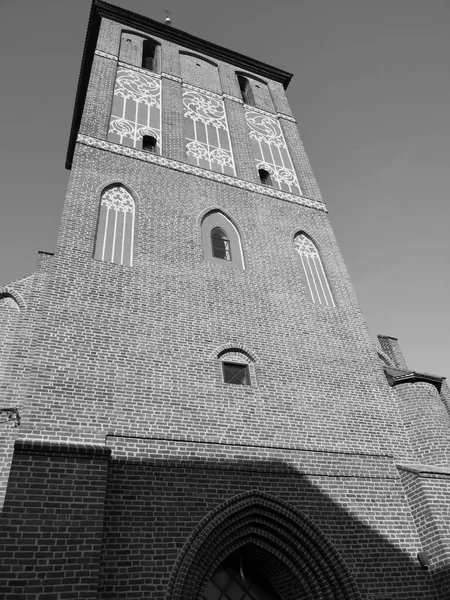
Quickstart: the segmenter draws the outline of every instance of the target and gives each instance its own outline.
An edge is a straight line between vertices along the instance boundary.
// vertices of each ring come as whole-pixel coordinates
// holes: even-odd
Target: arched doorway
[[[290,505],[261,492],[249,492],[234,497],[218,507],[203,519],[187,541],[176,563],[168,589],[167,600],[318,600],[360,600],[359,591],[345,563],[329,540],[314,523]]]

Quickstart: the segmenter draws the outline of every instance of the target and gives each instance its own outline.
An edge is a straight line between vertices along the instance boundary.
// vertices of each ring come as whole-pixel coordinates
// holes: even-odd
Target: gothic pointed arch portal
[[[307,518],[290,505],[260,492],[249,492],[234,497],[218,507],[203,519],[191,535],[180,554],[169,584],[166,600],[232,600],[236,598],[248,600],[353,600],[360,600],[361,596],[349,571],[339,554],[325,535]],[[244,591],[234,594],[228,591],[239,585]]]

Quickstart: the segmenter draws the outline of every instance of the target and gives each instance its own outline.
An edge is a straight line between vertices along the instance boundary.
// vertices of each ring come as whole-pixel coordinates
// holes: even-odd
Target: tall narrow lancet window
[[[266,179],[263,183],[293,194],[301,195],[298,181],[280,125],[276,118],[248,109],[245,114],[249,132],[255,164],[260,180],[263,172]]]
[[[115,263],[121,265],[132,266],[133,252],[135,205],[133,199],[123,186],[111,186],[102,193],[99,213],[94,258],[106,262]]]
[[[153,137],[156,141],[151,152],[160,153],[161,143],[161,83],[159,78],[153,75],[139,72],[120,66],[117,71],[108,135],[109,140],[116,143],[138,149],[145,149],[145,141]]]
[[[201,92],[186,86],[183,94],[186,140],[187,161],[196,166],[233,176],[236,175],[224,104],[220,97],[210,92]]]
[[[312,301],[317,304],[334,307],[335,305],[318,250],[312,241],[304,233],[298,233],[294,239],[294,245],[300,257],[303,269],[308,291]]]
[[[156,55],[157,43],[152,40],[144,40],[142,47],[142,68],[147,70],[157,72],[156,63]]]

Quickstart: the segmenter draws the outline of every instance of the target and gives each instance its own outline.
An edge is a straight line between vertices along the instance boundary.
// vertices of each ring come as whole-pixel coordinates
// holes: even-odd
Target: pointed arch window
[[[135,206],[134,200],[123,186],[117,185],[108,188],[102,193],[98,221],[94,258],[103,261],[132,267],[133,253]]]
[[[203,218],[202,225],[202,239],[204,255],[204,259],[209,262],[214,262],[242,269],[244,269],[243,255],[239,233],[234,225],[225,215],[218,211],[212,211]]]
[[[312,240],[303,233],[298,233],[294,238],[294,245],[300,257],[305,279],[307,283],[307,289],[311,299],[314,303],[326,306],[330,306],[334,307],[335,305],[318,250]]]

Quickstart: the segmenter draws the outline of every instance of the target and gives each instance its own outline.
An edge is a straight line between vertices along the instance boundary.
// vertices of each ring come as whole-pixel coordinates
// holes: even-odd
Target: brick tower
[[[2,362],[0,373],[5,417],[1,474],[3,507],[0,596],[6,600],[120,599],[219,600],[443,599],[449,597],[450,539],[449,393],[443,378],[408,370],[396,339],[381,335],[379,353],[373,346],[285,95],[290,74],[125,10],[93,0],[67,157],[70,176],[55,255],[41,254],[36,274],[0,288]]]

